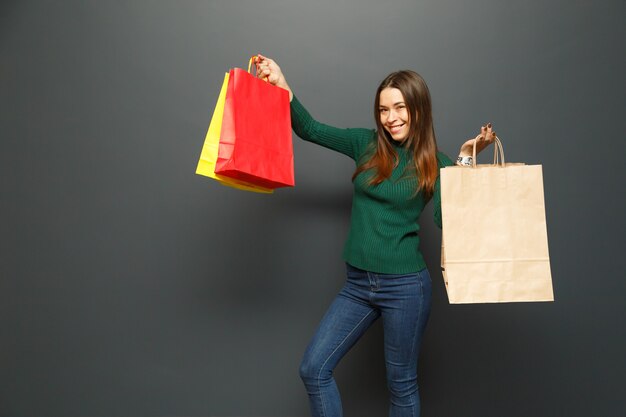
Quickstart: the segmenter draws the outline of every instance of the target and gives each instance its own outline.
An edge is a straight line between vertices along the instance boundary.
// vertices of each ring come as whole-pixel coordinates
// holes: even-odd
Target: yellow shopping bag
[[[229,73],[225,73],[224,81],[218,99],[205,139],[195,174],[203,175],[216,180],[222,184],[242,190],[263,193],[273,193],[273,190],[262,187],[239,180],[227,177],[214,173],[216,163],[218,155],[219,141],[225,102],[226,94],[229,78]]]

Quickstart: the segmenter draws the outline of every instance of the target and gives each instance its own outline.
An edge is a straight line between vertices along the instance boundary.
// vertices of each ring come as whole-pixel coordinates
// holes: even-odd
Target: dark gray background
[[[342,284],[344,267],[340,256],[349,221],[352,161],[294,137],[296,187],[267,196],[233,190],[193,174],[225,70],[246,65],[248,56],[260,51],[278,60],[296,94],[318,120],[339,126],[374,127],[371,108],[376,85],[391,70],[410,68],[422,73],[431,88],[439,147],[450,156],[488,120],[494,123],[509,160],[543,164],[550,252],[556,303],[449,306],[438,267],[440,232],[434,225],[430,206],[422,217],[422,248],[434,280],[433,310],[420,358],[420,380],[424,416],[619,416],[624,412],[625,341],[625,130],[624,1],[372,0],[158,1],[3,1],[0,10],[0,416],[308,416],[306,397],[297,372],[300,357],[325,309]],[[336,369],[346,415],[363,417],[387,415],[381,328],[378,323]]]

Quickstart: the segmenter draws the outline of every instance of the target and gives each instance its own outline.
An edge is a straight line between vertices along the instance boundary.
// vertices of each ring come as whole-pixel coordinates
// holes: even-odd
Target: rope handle
[[[250,57],[248,65],[248,69],[247,72],[251,74],[251,70],[253,61],[259,57],[256,55],[254,55]],[[261,79],[266,82],[270,82],[269,81],[267,77],[265,77]],[[258,78],[258,74],[256,74],[256,65],[255,67],[255,74]]]
[[[254,60],[259,56],[256,55],[254,55],[250,57],[248,65],[248,69],[247,72],[250,73],[251,73],[251,67]]]
[[[503,168],[505,165],[505,159],[504,155],[503,146],[499,138],[496,136],[494,143],[494,153],[493,164],[494,166],[499,165]],[[473,144],[472,161],[472,168],[476,168],[477,163],[476,158],[476,140]]]

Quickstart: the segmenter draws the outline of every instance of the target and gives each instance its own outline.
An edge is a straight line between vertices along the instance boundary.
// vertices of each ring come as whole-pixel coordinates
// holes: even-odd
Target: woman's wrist
[[[462,146],[459,151],[459,154],[456,161],[456,165],[463,166],[471,166],[472,164],[473,157],[472,156],[472,148],[469,148],[465,146]]]
[[[465,157],[468,156],[472,156],[473,152],[473,147],[464,145],[463,147],[462,145],[459,151],[459,156]]]
[[[289,101],[291,102],[293,98],[293,93],[289,86],[288,85],[283,76],[281,80],[275,85],[277,86],[284,89],[288,91],[289,95]]]
[[[288,85],[285,84],[285,87],[281,87],[287,90],[289,94],[289,101],[291,102],[293,99],[293,93],[291,89],[290,89]]]

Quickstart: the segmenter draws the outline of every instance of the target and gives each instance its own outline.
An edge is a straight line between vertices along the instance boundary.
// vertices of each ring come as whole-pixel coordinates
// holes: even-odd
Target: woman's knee
[[[299,371],[300,378],[304,381],[315,379],[319,373],[319,368],[309,357],[305,356],[302,360],[300,364]]]
[[[301,379],[305,382],[313,381],[322,380],[332,377],[332,370],[328,371],[323,369],[324,365],[324,361],[311,355],[305,355],[302,360],[299,369],[299,374]]]
[[[388,379],[387,383],[391,398],[396,400],[400,402],[400,405],[404,405],[405,401],[407,404],[412,404],[411,399],[417,394],[418,390],[417,377],[406,377],[404,378],[394,378]]]

